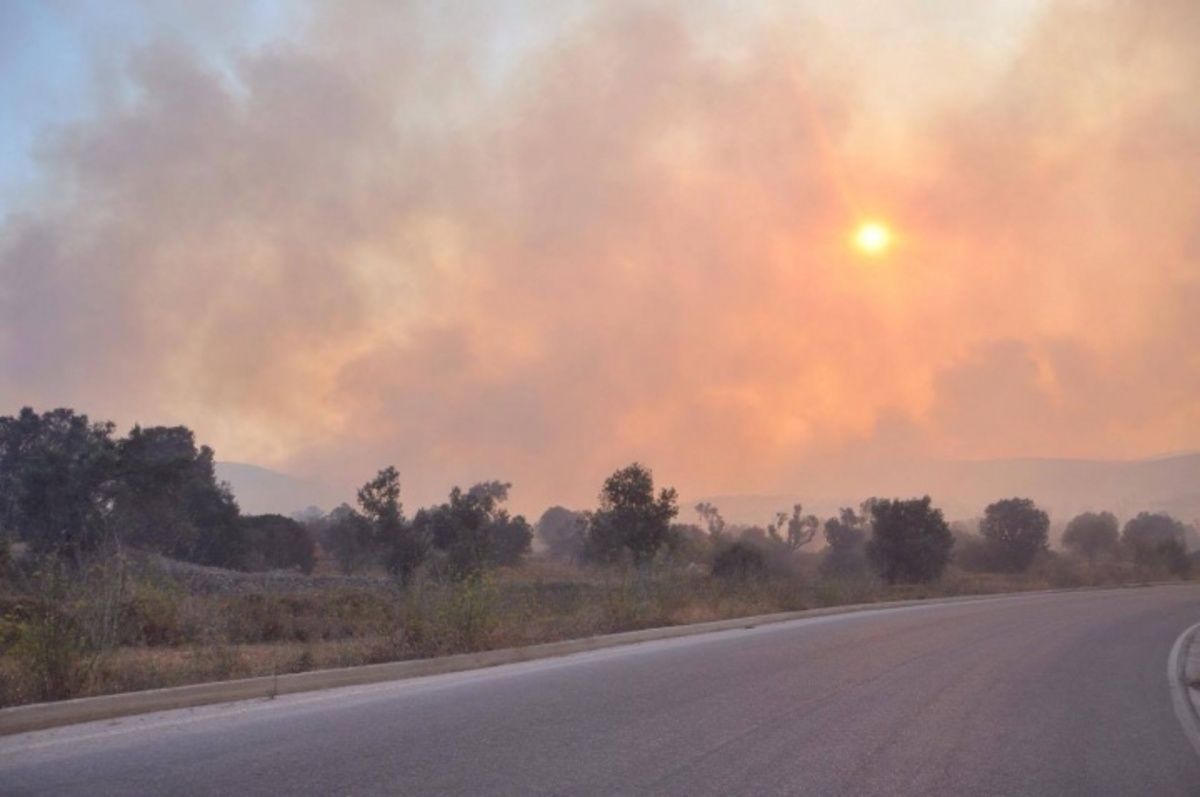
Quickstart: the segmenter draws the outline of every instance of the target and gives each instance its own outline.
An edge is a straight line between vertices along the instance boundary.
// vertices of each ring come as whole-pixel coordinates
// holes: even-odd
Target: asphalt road
[[[1166,659],[1179,633],[1200,619],[1200,587],[1184,586],[1014,597],[842,615],[651,643],[487,670],[97,723],[0,739],[0,794],[238,794],[511,794],[1098,795],[1200,795],[1200,762],[1172,708]]]

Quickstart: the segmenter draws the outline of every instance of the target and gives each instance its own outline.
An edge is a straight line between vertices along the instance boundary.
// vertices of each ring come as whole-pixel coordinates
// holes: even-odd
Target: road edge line
[[[1197,755],[1200,756],[1200,713],[1190,693],[1191,689],[1188,683],[1187,672],[1188,658],[1200,628],[1200,623],[1196,623],[1187,629],[1176,639],[1168,659],[1167,676],[1171,688],[1173,708],[1187,738]]]

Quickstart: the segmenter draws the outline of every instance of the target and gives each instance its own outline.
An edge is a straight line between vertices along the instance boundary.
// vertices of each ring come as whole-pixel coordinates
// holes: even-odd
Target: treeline
[[[446,503],[420,510],[408,520],[401,506],[399,473],[389,466],[358,491],[358,509],[343,505],[324,517],[310,517],[308,525],[345,574],[382,564],[403,583],[423,568],[437,576],[460,580],[476,577],[492,567],[518,564],[531,549],[535,531],[522,515],[511,516],[503,506],[512,485],[495,481],[478,484],[465,491],[455,486]],[[542,534],[550,536],[554,554],[581,562],[609,565],[628,563],[641,569],[649,565],[676,540],[671,522],[679,512],[674,489],[655,491],[651,471],[636,463],[615,472],[603,483],[597,510],[578,514],[557,507],[543,515]],[[555,518],[561,513],[562,524],[555,526],[545,518]]]
[[[456,581],[471,579],[494,567],[518,564],[530,551],[535,531],[523,516],[510,514],[505,506],[512,485],[498,481],[481,482],[465,490],[454,486],[445,502],[405,516],[399,475],[395,467],[386,467],[357,491],[356,507],[345,504],[327,514],[309,511],[294,519],[277,515],[243,515],[228,485],[215,479],[213,449],[196,444],[193,432],[185,427],[134,427],[126,437],[116,437],[113,423],[93,421],[69,408],[40,413],[26,407],[18,415],[0,417],[0,565],[11,560],[11,542],[22,543],[32,554],[79,566],[95,553],[123,548],[158,554],[187,562],[243,570],[296,569],[311,573],[322,549],[345,574],[384,568],[405,584],[419,571]],[[588,562],[612,564],[628,561],[639,567],[647,566],[673,538],[671,522],[678,512],[675,490],[654,491],[651,472],[636,463],[613,474],[603,485],[599,509],[586,514],[586,527],[580,528]]]
[[[715,577],[747,578],[792,573],[801,567],[803,548],[823,533],[826,548],[803,559],[809,565],[815,560],[818,573],[825,578],[876,577],[891,585],[937,581],[952,562],[966,572],[1023,573],[1038,563],[1052,562],[1064,556],[1091,566],[1130,565],[1155,573],[1189,577],[1198,556],[1188,551],[1198,531],[1165,513],[1142,512],[1122,525],[1111,512],[1085,512],[1070,520],[1061,539],[1064,555],[1049,549],[1050,516],[1028,498],[1007,498],[988,505],[978,522],[949,524],[928,497],[908,499],[870,499],[823,521],[796,504],[790,513],[780,512],[764,526],[731,526],[725,522],[718,507],[706,502],[694,506],[701,524],[672,523],[663,537],[660,556],[695,565],[706,565]],[[595,561],[592,514],[553,507],[542,515],[535,527],[549,557],[580,563]]]
[[[11,561],[11,542],[22,543],[36,557],[52,557],[64,564],[79,566],[98,552],[126,549],[159,554],[186,562],[249,571],[293,569],[311,573],[316,563],[318,544],[323,544],[345,572],[382,565],[404,581],[423,565],[456,579],[470,577],[488,567],[517,563],[529,550],[534,532],[522,516],[511,516],[503,507],[511,485],[499,482],[481,483],[465,491],[455,487],[446,503],[418,511],[411,520],[403,515],[398,472],[387,467],[358,491],[358,508],[343,506],[326,516],[309,514],[303,521],[275,514],[243,515],[228,485],[215,479],[213,449],[196,444],[193,432],[185,427],[134,427],[126,437],[115,436],[112,422],[91,422],[86,415],[62,408],[40,413],[25,407],[18,415],[0,417],[0,566]]]
[[[304,524],[335,559],[342,572],[349,574],[382,565],[405,584],[422,568],[456,581],[477,577],[491,567],[517,564],[530,549],[534,531],[522,515],[512,516],[504,507],[511,485],[497,481],[479,483],[465,491],[454,486],[446,503],[418,510],[411,519],[405,516],[400,498],[401,488],[398,471],[389,465],[357,492],[358,509],[344,504],[326,516],[310,515]]]
[[[11,541],[24,544],[33,554],[79,565],[98,551],[122,548],[155,553],[187,562],[243,570],[295,569],[312,572],[320,545],[345,574],[383,567],[405,584],[420,570],[453,580],[468,580],[493,567],[518,564],[530,551],[534,533],[530,523],[504,508],[512,485],[498,481],[483,482],[464,490],[455,486],[444,503],[418,510],[411,518],[404,515],[399,474],[394,467],[384,468],[357,492],[357,506],[344,504],[327,515],[310,512],[297,519],[274,515],[242,515],[228,485],[215,479],[213,450],[196,444],[193,432],[185,427],[135,427],[126,437],[116,437],[113,423],[93,421],[69,408],[40,413],[25,407],[18,415],[0,417],[0,565],[10,560]],[[654,494],[650,472],[636,464],[613,475],[604,485],[599,510],[588,514],[588,561],[617,563],[627,556],[639,567],[652,561],[670,535],[670,522],[678,512],[673,489]]]
[[[78,563],[104,547],[125,547],[195,563],[245,570],[295,569],[311,573],[321,550],[345,573],[385,569],[406,584],[420,571],[455,581],[472,579],[495,567],[518,564],[530,551],[536,533],[549,557],[578,564],[633,567],[640,572],[660,562],[705,569],[720,578],[751,578],[795,571],[802,559],[828,578],[871,576],[891,584],[936,581],[951,562],[968,571],[1019,573],[1057,553],[1049,551],[1049,515],[1027,498],[1008,498],[988,505],[976,525],[949,524],[929,498],[871,499],[823,520],[795,505],[762,526],[730,526],[712,503],[695,505],[700,524],[680,523],[676,490],[655,488],[652,471],[637,462],[617,471],[603,482],[594,511],[574,511],[555,506],[545,511],[535,526],[504,508],[512,485],[497,480],[451,490],[446,502],[405,515],[398,470],[387,466],[357,491],[356,506],[344,504],[326,515],[314,510],[296,517],[242,514],[228,486],[215,479],[212,449],[198,445],[187,427],[134,427],[126,437],[115,437],[113,423],[96,423],[68,408],[39,413],[27,407],[14,417],[0,417],[0,565],[9,558],[9,540],[24,543],[32,553]],[[1122,562],[1178,576],[1190,575],[1189,527],[1166,514],[1142,513],[1121,526],[1114,514],[1084,513],[1069,522],[1061,542],[1069,555],[1089,563]],[[816,556],[804,551],[820,534],[827,546]]]

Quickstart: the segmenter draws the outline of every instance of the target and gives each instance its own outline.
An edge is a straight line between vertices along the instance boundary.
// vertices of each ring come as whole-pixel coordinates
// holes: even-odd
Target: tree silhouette
[[[1119,526],[1117,518],[1109,512],[1086,512],[1078,515],[1069,522],[1064,532],[1062,540],[1064,546],[1076,551],[1087,558],[1092,563],[1098,555],[1114,552],[1119,542]]]
[[[868,559],[883,579],[889,583],[915,583],[935,580],[940,577],[949,559],[954,540],[940,510],[933,508],[929,496],[918,499],[900,500],[882,499],[871,503],[872,537],[867,546]]]
[[[634,564],[640,568],[649,563],[669,538],[671,521],[678,513],[676,492],[673,488],[663,489],[655,496],[652,472],[637,462],[617,471],[606,480],[599,497],[601,507],[592,515],[589,531],[589,554],[599,561],[616,562],[625,551],[631,556]]]
[[[980,525],[980,532],[986,541],[990,561],[996,569],[1009,572],[1022,572],[1028,568],[1037,554],[1047,548],[1049,520],[1047,513],[1037,507],[1032,500],[1025,498],[1009,498],[988,505]]]

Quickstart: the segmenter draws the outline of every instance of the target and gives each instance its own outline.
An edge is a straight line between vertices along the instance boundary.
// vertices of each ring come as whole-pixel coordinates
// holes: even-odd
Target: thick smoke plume
[[[187,423],[225,459],[259,462],[350,485],[395,462],[413,502],[486,477],[513,481],[518,508],[590,503],[605,474],[638,458],[687,494],[803,488],[813,472],[895,457],[1141,456],[1200,445],[1200,113],[1200,4],[1187,0],[1046,3],[1017,23],[987,4],[903,3],[879,17],[779,11],[729,3],[359,3],[314,4],[283,37],[231,51],[162,33],[122,54],[93,113],[41,136],[39,185],[0,225],[0,404],[66,405],[123,423]],[[889,218],[899,240],[887,258],[864,258],[846,245],[853,226],[866,215]],[[983,25],[1004,26],[1009,39],[974,47]]]

